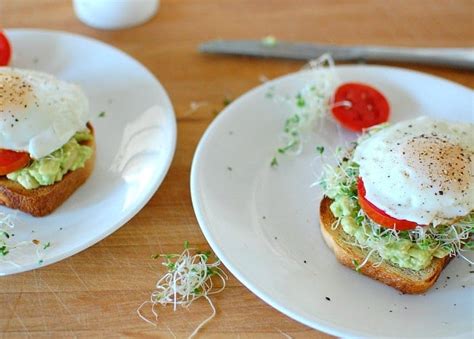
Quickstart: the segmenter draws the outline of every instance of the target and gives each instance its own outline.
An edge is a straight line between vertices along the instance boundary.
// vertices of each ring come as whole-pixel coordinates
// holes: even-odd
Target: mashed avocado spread
[[[33,160],[30,165],[17,171],[7,174],[7,178],[17,182],[27,189],[32,189],[53,184],[61,180],[66,173],[84,167],[85,162],[90,158],[93,152],[92,147],[79,144],[85,141],[92,140],[93,136],[89,131],[82,131],[76,133],[66,144],[52,153],[42,158]]]
[[[433,257],[441,258],[449,254],[449,251],[445,250],[441,247],[420,246],[419,244],[413,242],[409,239],[404,238],[403,234],[398,234],[399,239],[381,236],[377,238],[372,235],[372,231],[367,223],[363,223],[361,219],[357,219],[360,209],[354,200],[345,195],[340,195],[335,198],[330,208],[335,217],[339,219],[345,233],[353,236],[359,245],[372,249],[376,249],[380,257],[393,263],[401,267],[416,270],[420,270],[427,267],[431,262]],[[383,233],[382,228],[379,233]]]

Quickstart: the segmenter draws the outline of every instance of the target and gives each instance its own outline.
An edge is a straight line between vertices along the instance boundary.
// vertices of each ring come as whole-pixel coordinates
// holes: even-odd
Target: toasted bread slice
[[[81,143],[93,148],[93,154],[85,163],[84,167],[70,172],[66,173],[61,181],[48,186],[42,186],[35,189],[26,189],[18,183],[8,179],[4,176],[0,176],[0,205],[4,205],[10,208],[19,210],[37,217],[48,215],[61,205],[76,190],[89,178],[93,170],[95,162],[95,142],[94,139]],[[93,134],[93,127],[88,123],[88,127]]]
[[[366,264],[360,268],[359,272],[365,275],[397,289],[403,293],[412,294],[418,294],[426,292],[435,283],[443,269],[449,262],[452,257],[448,256],[441,259],[434,258],[429,267],[419,271],[401,268],[384,261],[379,265],[374,266],[374,263],[380,262],[381,258],[377,255],[372,255]],[[362,263],[369,252],[358,247],[348,244],[354,241],[353,237],[344,232],[341,226],[333,230],[331,226],[336,220],[330,209],[331,199],[324,197],[320,204],[320,226],[323,237],[328,246],[332,249],[335,254],[338,261],[349,268],[356,269],[354,262]]]

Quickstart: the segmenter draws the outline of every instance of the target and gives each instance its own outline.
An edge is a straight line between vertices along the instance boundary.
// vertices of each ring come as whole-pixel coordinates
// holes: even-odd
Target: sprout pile
[[[156,288],[152,293],[149,300],[141,304],[137,311],[137,313],[141,319],[155,326],[158,319],[158,314],[155,308],[158,305],[166,306],[172,303],[174,312],[180,306],[187,308],[196,300],[201,298],[205,298],[209,304],[212,310],[211,315],[200,324],[189,337],[192,337],[207,323],[215,316],[216,310],[209,296],[223,291],[226,285],[227,276],[220,267],[220,260],[210,261],[211,255],[210,251],[204,252],[189,248],[189,243],[185,242],[184,249],[181,254],[162,254],[154,256],[153,258],[164,258],[163,264],[167,269],[166,274],[160,278],[156,284]],[[142,308],[150,303],[152,312],[155,317],[155,322],[151,321],[142,314]],[[221,282],[221,287],[215,287],[214,278]]]

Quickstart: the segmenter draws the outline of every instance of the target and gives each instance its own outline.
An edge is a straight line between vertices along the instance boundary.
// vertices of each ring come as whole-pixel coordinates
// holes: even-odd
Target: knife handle
[[[400,48],[386,47],[370,46],[368,47],[359,47],[359,58],[371,61],[381,61],[404,62],[423,63],[427,64],[449,66],[455,68],[474,70],[474,48]],[[358,52],[356,48],[354,52]]]

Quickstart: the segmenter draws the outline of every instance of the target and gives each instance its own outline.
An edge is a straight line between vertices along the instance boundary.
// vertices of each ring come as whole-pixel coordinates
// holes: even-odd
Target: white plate
[[[0,261],[0,275],[22,272],[56,262],[87,248],[112,233],[134,216],[153,195],[163,180],[170,165],[175,148],[176,136],[176,124],[173,108],[164,89],[155,77],[141,64],[118,49],[93,39],[64,32],[18,29],[10,29],[6,32],[12,43],[14,54],[12,66],[40,70],[53,74],[59,78],[79,84],[89,98],[93,124],[95,128],[97,149],[96,166],[92,175],[61,207],[47,217],[35,218],[22,213],[17,213],[17,225],[13,231],[15,240],[31,242],[33,238],[42,241],[38,248],[50,241],[51,246],[40,253],[43,262],[26,247],[7,256],[13,263]],[[1,206],[0,212],[11,213],[10,209]],[[106,116],[98,117],[103,110]]]
[[[341,142],[334,124],[329,124],[310,139],[301,156],[281,158],[279,167],[273,170],[269,165],[277,147],[283,124],[290,113],[287,108],[267,98],[265,94],[272,85],[277,95],[294,95],[312,80],[308,71],[289,75],[267,83],[245,94],[226,108],[209,127],[198,146],[193,163],[191,177],[192,200],[199,223],[213,250],[233,274],[256,295],[285,314],[307,325],[338,336],[393,336],[398,337],[467,335],[473,331],[473,268],[460,259],[455,259],[445,270],[434,288],[422,296],[402,295],[395,290],[361,275],[340,265],[325,244],[320,234],[317,207],[321,198],[320,188],[312,185],[317,179],[321,163],[314,150],[315,144],[334,149]],[[457,84],[425,74],[395,68],[368,66],[344,66],[336,68],[342,81],[358,81],[374,85],[388,97],[392,108],[392,122],[424,114],[455,120],[473,120],[473,91]],[[343,140],[353,140],[357,135],[347,132],[342,134]]]

